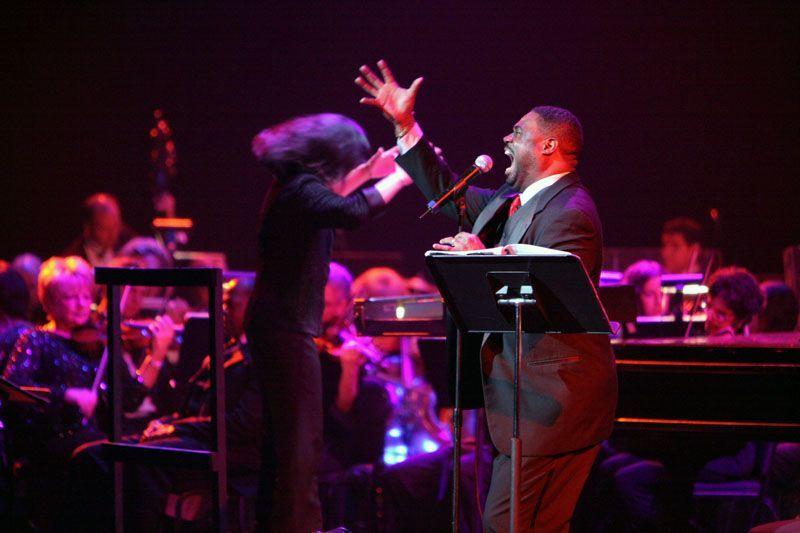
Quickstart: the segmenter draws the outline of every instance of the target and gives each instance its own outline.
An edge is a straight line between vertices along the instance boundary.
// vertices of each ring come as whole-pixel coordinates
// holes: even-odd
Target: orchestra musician
[[[710,336],[719,337],[719,336],[748,334],[750,323],[760,310],[763,304],[764,298],[757,281],[754,276],[744,269],[735,267],[728,267],[717,270],[709,281],[709,301],[705,326],[706,333]]]
[[[324,450],[321,473],[342,470],[358,463],[373,463],[381,459],[386,421],[390,407],[387,392],[382,383],[366,374],[364,367],[367,362],[378,363],[384,354],[368,339],[358,337],[352,322],[353,301],[350,290],[353,279],[346,267],[331,261],[329,278],[325,290],[325,307],[323,311],[323,336],[316,338],[319,349],[323,382]]]
[[[260,463],[260,453],[263,440],[262,415],[262,401],[258,379],[254,371],[244,327],[244,318],[248,300],[253,288],[253,279],[242,276],[226,282],[223,288],[224,333],[227,339],[224,352],[226,443],[227,447],[228,486],[230,494],[251,494],[256,490]],[[189,392],[179,413],[153,420],[136,440],[143,445],[208,451],[211,440],[210,358],[206,357],[191,379]],[[210,492],[207,473],[162,467],[138,466],[133,474],[129,493],[137,504],[128,516],[141,531],[158,530],[168,494],[202,490]]]
[[[106,193],[96,193],[85,199],[81,207],[81,234],[72,241],[62,252],[62,256],[68,256],[75,255],[83,258],[93,266],[107,266],[116,255],[121,246],[133,237],[133,232],[123,220],[118,200],[113,195]]]
[[[41,327],[23,329],[11,347],[3,377],[17,386],[33,387],[50,402],[44,406],[15,403],[4,404],[3,415],[13,434],[11,454],[15,457],[24,457],[36,470],[56,475],[60,485],[54,488],[56,500],[86,493],[85,483],[101,482],[100,469],[91,470],[98,476],[93,479],[86,475],[72,476],[72,465],[80,463],[86,457],[82,453],[91,443],[105,439],[103,420],[98,420],[99,392],[95,360],[82,351],[82,346],[72,338],[73,331],[87,325],[92,313],[93,269],[85,260],[76,256],[53,257],[43,263],[38,282],[39,297],[50,321]],[[124,381],[124,409],[130,410],[140,403],[150,387],[156,382],[171,332],[157,322],[152,329],[154,343],[144,364],[137,369],[137,374]],[[69,514],[80,512],[74,505],[63,504],[58,512]],[[69,517],[79,523],[86,518],[77,515]]]

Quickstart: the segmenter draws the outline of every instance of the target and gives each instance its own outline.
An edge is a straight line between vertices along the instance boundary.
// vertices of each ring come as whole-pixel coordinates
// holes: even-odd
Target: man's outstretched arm
[[[437,199],[457,178],[438,151],[428,141],[423,139],[423,133],[414,116],[414,106],[423,78],[419,77],[407,88],[400,87],[387,63],[382,60],[377,63],[381,76],[376,75],[366,64],[359,68],[361,74],[354,82],[370,96],[361,98],[360,103],[378,108],[387,119],[393,124],[401,155],[396,161],[412,178],[427,200]],[[491,197],[494,191],[472,187],[466,191],[467,214],[468,223],[472,224]],[[443,214],[456,218],[457,214],[454,204],[450,203],[442,207]]]

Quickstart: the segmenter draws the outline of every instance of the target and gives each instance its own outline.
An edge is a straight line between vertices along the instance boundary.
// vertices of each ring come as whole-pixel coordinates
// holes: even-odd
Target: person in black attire
[[[325,290],[325,307],[323,313],[323,334],[316,339],[319,350],[323,388],[324,451],[320,475],[339,472],[359,463],[375,463],[382,458],[386,420],[391,410],[391,405],[384,382],[370,376],[365,367],[370,358],[383,355],[369,340],[356,340],[357,334],[352,323],[352,297],[350,291],[352,277],[345,267],[337,263],[330,263],[330,275]]]
[[[264,422],[268,438],[264,447],[258,510],[260,527],[274,531],[315,531],[321,526],[321,512],[315,476],[322,452],[322,412],[320,364],[314,338],[320,335],[323,297],[335,228],[354,228],[378,210],[411,180],[394,168],[394,151],[379,150],[368,159],[369,144],[361,126],[338,114],[319,114],[295,118],[262,131],[252,140],[253,153],[274,179],[263,206],[259,240],[260,264],[255,290],[250,302],[247,334],[264,395]],[[373,187],[358,190],[367,180],[386,175]]]

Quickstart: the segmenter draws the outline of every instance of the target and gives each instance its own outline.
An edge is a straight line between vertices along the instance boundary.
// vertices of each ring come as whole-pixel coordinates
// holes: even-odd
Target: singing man
[[[602,440],[611,433],[617,396],[617,386],[614,360],[607,335],[570,334],[525,334],[523,340],[524,357],[520,401],[520,432],[522,443],[522,484],[520,523],[529,531],[567,531],[573,510]],[[505,183],[496,190],[469,187],[465,195],[467,221],[472,230],[442,239],[433,247],[444,250],[468,250],[519,243],[542,246],[570,252],[580,257],[593,282],[598,283],[602,260],[601,224],[593,200],[576,172],[583,144],[582,128],[577,118],[567,110],[550,106],[537,106],[523,116],[502,140],[511,163],[505,171]],[[485,405],[492,440],[499,453],[494,462],[491,484],[484,514],[484,531],[505,531],[509,529],[514,346],[514,334],[490,334],[485,338],[479,354],[464,353],[465,371],[481,371]],[[393,125],[401,155],[396,160],[429,201],[445,191],[456,177],[423,133],[414,115],[414,104],[423,79],[418,77],[408,88],[399,86],[385,61],[379,61],[380,78],[365,64],[355,82],[368,94],[360,102],[378,108]],[[455,217],[453,205],[443,211]]]

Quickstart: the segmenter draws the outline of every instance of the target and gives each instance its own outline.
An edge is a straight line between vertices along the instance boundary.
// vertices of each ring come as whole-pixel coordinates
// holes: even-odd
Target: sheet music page
[[[515,250],[513,255],[524,256],[560,256],[560,257],[572,255],[568,252],[533,245],[523,244],[513,244],[506,246]],[[496,247],[487,249],[464,251],[450,251],[430,250],[425,253],[425,256],[448,255],[454,256],[497,255],[503,255],[502,250],[507,247]]]

